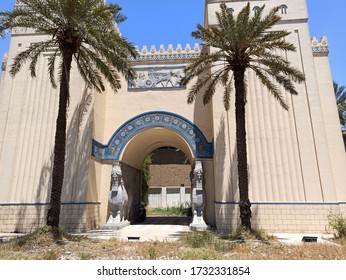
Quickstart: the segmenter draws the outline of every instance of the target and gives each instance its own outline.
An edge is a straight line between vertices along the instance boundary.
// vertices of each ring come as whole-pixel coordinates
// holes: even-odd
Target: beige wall
[[[58,90],[52,89],[48,78],[47,67],[49,52],[38,60],[37,77],[33,79],[27,70],[28,65],[24,65],[19,73],[14,77],[9,75],[10,66],[15,55],[26,48],[31,43],[45,38],[37,35],[32,36],[15,34],[12,36],[8,59],[7,67],[3,74],[3,82],[1,86],[0,105],[0,183],[0,202],[19,202],[42,203],[47,202],[49,198],[49,187],[51,183],[51,174],[53,155],[53,147],[58,104]],[[85,97],[91,92],[85,91],[84,84],[77,73],[73,71],[71,75],[71,100],[68,112],[67,151],[64,187],[62,195],[62,202],[87,201],[92,198],[87,197],[88,181],[88,166],[91,150],[91,145],[90,141],[92,128],[92,99]]]
[[[323,113],[325,117],[324,119],[326,128],[327,142],[326,146],[328,146],[331,166],[338,199],[338,201],[346,201],[346,196],[345,187],[346,185],[344,176],[340,175],[345,172],[346,162],[345,150],[342,144],[343,142],[342,133],[339,122],[335,122],[338,118],[337,108],[332,79],[328,57],[328,53],[324,52],[322,53],[314,53],[314,59],[316,67],[316,75],[319,87],[320,94]],[[327,42],[325,38],[322,38],[322,42]],[[321,45],[321,41],[317,43]]]

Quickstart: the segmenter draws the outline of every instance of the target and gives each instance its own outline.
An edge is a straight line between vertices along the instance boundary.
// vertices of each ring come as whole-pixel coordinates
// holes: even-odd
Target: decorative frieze
[[[128,84],[128,90],[143,90],[147,89],[178,88],[185,88],[185,86],[181,86],[180,83],[184,75],[185,66],[179,66],[177,67],[172,66],[168,67],[156,67],[134,68],[136,72],[136,77],[133,81]]]
[[[328,54],[329,52],[329,47],[327,39],[328,38],[324,36],[322,37],[321,38],[319,42],[316,38],[317,37],[313,37],[311,40],[311,43],[313,54]]]
[[[182,48],[181,44],[178,44],[176,49],[174,49],[172,44],[169,44],[167,49],[165,49],[164,45],[160,45],[158,51],[154,45],[151,46],[150,50],[148,50],[148,47],[144,45],[141,51],[139,49],[137,45],[136,48],[139,55],[135,58],[130,58],[131,61],[154,61],[177,60],[188,60],[198,58],[201,54],[201,50],[198,43],[195,43],[193,50],[190,46],[190,44],[186,44],[185,49]]]

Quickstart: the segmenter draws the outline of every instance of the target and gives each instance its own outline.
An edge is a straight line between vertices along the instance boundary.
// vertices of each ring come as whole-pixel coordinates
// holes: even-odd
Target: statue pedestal
[[[205,224],[192,224],[192,222],[189,226],[190,230],[193,231],[205,231],[209,229],[209,226]]]
[[[205,231],[209,229],[209,227],[205,222],[203,218],[203,217],[194,216],[192,223],[189,226],[190,230],[195,231]]]
[[[130,225],[130,222],[128,221],[123,221],[125,222],[115,223],[108,223],[101,225],[100,225],[98,229],[103,230],[119,230],[125,227]]]

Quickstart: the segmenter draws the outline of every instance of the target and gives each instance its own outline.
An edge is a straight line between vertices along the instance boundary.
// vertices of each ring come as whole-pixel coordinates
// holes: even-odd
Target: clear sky
[[[186,43],[194,44],[195,42],[191,35],[191,31],[195,30],[197,22],[203,24],[204,12],[204,0],[108,0],[109,3],[112,2],[118,3],[123,9],[123,13],[128,17],[127,21],[123,23],[119,26],[123,35],[141,48],[144,44],[149,46],[164,44],[166,48],[169,44],[173,44],[173,47],[180,43],[184,47]],[[345,0],[307,0],[309,11],[309,19],[310,35],[319,38],[324,35],[328,37],[330,48],[330,60],[333,79],[340,85],[346,85],[346,56],[345,52],[346,42],[346,22],[344,14],[345,8]],[[12,9],[15,0],[0,0],[0,10]],[[0,41],[0,59],[2,62],[3,54],[8,50],[9,38]]]

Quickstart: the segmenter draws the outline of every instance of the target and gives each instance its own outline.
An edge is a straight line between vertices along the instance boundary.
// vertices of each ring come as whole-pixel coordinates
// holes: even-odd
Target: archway
[[[140,205],[141,189],[141,173],[142,165],[146,157],[155,150],[161,147],[171,146],[181,150],[187,157],[191,164],[197,159],[210,159],[213,155],[213,142],[208,142],[199,128],[190,121],[179,115],[173,113],[156,111],[142,114],[135,117],[126,122],[117,129],[106,145],[93,140],[93,148],[92,155],[103,162],[103,164],[118,162],[122,165],[124,181],[128,194],[131,199],[131,221],[135,221]]]
[[[143,163],[147,156],[164,147],[173,147],[182,151],[183,154],[186,155],[188,162],[192,163],[194,159],[193,153],[184,138],[175,131],[161,127],[150,127],[136,134],[127,144],[124,148],[119,160],[124,168],[124,180],[130,197],[135,198],[136,202],[132,201],[133,206],[141,205],[142,193],[142,182],[137,182],[135,186],[131,181],[131,179],[137,177],[138,172],[142,174]],[[161,201],[160,206],[165,209],[167,206],[171,206],[177,195],[177,188],[179,187],[179,195],[182,187],[172,184],[171,186],[167,186],[167,182],[162,184],[154,186],[157,190],[159,188],[161,192]],[[184,169],[185,177],[189,177],[191,166],[190,163],[187,168],[190,170]],[[172,178],[166,177],[164,181],[172,181]],[[170,176],[168,172],[165,176]],[[190,188],[190,183],[187,187],[185,188]],[[137,220],[133,216],[132,219]],[[137,211],[134,208],[133,211]]]

